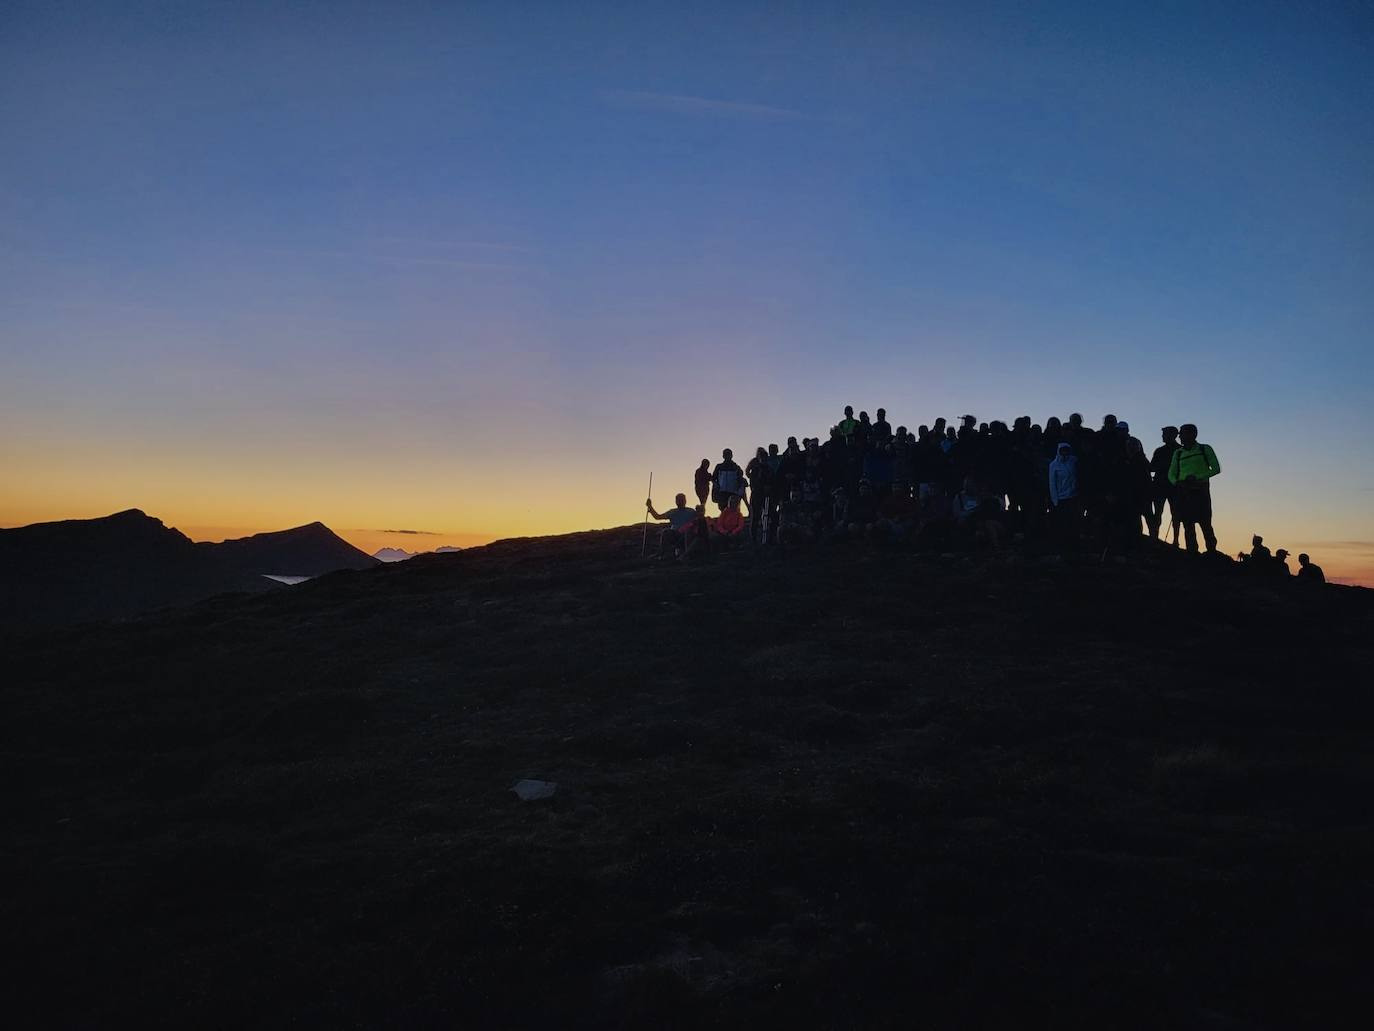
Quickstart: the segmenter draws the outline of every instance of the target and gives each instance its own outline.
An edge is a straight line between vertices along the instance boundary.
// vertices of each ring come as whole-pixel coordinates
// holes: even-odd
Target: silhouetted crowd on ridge
[[[1237,555],[1237,559],[1245,570],[1261,576],[1286,579],[1293,574],[1288,565],[1287,559],[1290,554],[1286,549],[1281,548],[1272,554],[1259,534],[1252,537],[1252,549],[1248,552],[1242,552]],[[1316,583],[1325,583],[1325,576],[1321,567],[1312,563],[1308,554],[1302,553],[1297,556],[1299,567],[1295,574],[1298,580]]]
[[[693,477],[697,505],[689,508],[685,494],[677,494],[676,507],[660,514],[646,501],[649,514],[668,523],[659,542],[662,558],[709,550],[712,543],[747,539],[760,546],[798,545],[863,537],[928,549],[971,547],[999,549],[1014,538],[1066,553],[1085,546],[1127,552],[1141,539],[1142,527],[1157,539],[1167,522],[1175,544],[1197,552],[1199,530],[1208,553],[1216,550],[1209,482],[1222,471],[1213,447],[1199,441],[1196,425],[1162,427],[1160,445],[1149,454],[1126,422],[1108,413],[1097,430],[1085,426],[1081,415],[1048,419],[1043,427],[1024,415],[1010,424],[963,415],[956,427],[940,417],[912,434],[904,425],[893,429],[883,408],[873,418],[848,406],[827,439],[789,437],[785,448],[760,446],[742,468],[728,447],[715,467],[703,458]],[[717,505],[718,516],[707,516],[707,500]]]

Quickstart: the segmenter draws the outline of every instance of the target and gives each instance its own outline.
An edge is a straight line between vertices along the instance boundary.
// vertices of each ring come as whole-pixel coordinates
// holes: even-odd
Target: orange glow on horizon
[[[508,532],[450,531],[426,530],[414,533],[410,527],[358,528],[336,525],[327,518],[286,518],[247,525],[230,526],[179,521],[168,512],[144,506],[123,505],[92,511],[54,513],[38,508],[19,510],[7,505],[0,513],[0,524],[11,527],[62,519],[93,518],[131,507],[141,507],[147,513],[195,540],[212,542],[280,530],[319,521],[368,555],[387,547],[421,554],[444,546],[472,548],[510,537],[542,536],[627,525],[637,522],[632,504],[627,502],[630,511],[586,508],[583,522],[571,515],[568,519],[541,523],[531,518],[519,519]],[[1322,567],[1329,582],[1374,588],[1374,546],[1362,541],[1301,541],[1295,544],[1283,543],[1294,536],[1271,531],[1265,534],[1266,542],[1290,550],[1289,568],[1297,572],[1296,554],[1306,550],[1314,562]],[[1249,530],[1238,521],[1219,519],[1216,525],[1223,551],[1232,556],[1249,545]],[[656,502],[678,491],[656,492]]]
[[[254,426],[255,436],[224,435],[190,442],[118,426],[98,436],[55,425],[49,438],[0,442],[12,489],[0,501],[0,525],[10,527],[53,520],[94,518],[135,507],[198,540],[220,540],[320,521],[370,555],[384,546],[420,552],[442,546],[471,547],[502,538],[556,534],[632,524],[642,520],[648,468],[655,469],[653,499],[662,510],[677,492],[691,494],[692,472],[703,455],[715,460],[725,443],[745,460],[757,443],[778,439],[768,427],[780,423],[824,433],[827,409],[819,406],[738,419],[704,411],[680,426],[675,415],[617,416],[635,432],[605,434],[601,413],[564,418],[544,411],[520,422],[495,446],[475,434],[425,432],[408,449],[367,423],[330,423],[334,435],[288,437],[285,425],[273,436]],[[1259,531],[1270,545],[1298,553],[1306,550],[1331,580],[1374,587],[1374,548],[1360,507],[1347,503],[1314,509],[1309,499],[1320,494],[1321,480],[1276,493],[1268,477],[1276,446],[1222,426],[1217,432],[1224,473],[1216,492],[1216,526],[1222,550],[1233,557]],[[919,398],[891,402],[893,412],[942,410]],[[1160,421],[1138,417],[1141,427]]]

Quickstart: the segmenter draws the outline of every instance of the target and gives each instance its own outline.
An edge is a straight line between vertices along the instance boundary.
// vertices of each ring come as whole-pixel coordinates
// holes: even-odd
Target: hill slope
[[[51,522],[0,531],[0,620],[12,624],[41,625],[125,616],[163,606],[184,605],[222,592],[270,590],[272,585],[260,577],[210,561],[206,553],[183,534],[134,508],[98,519]]]
[[[96,519],[51,522],[0,530],[0,622],[31,626],[56,625],[99,619],[121,618],[162,607],[183,605],[219,594],[275,590],[264,574],[313,575],[344,568],[364,568],[378,564],[374,559],[345,542],[321,523],[214,544],[197,543],[139,510],[133,509]]]
[[[636,529],[492,545],[319,580],[267,596],[221,599],[136,624],[15,638],[0,743],[14,800],[5,810],[5,932],[24,948],[11,976],[59,1024],[134,1014],[160,1022],[429,1024],[910,1026],[914,1024],[1279,1027],[1340,1024],[1362,984],[1373,910],[1369,667],[1374,653],[1372,593],[1348,589],[1286,591],[1161,553],[1127,565],[949,558],[847,548],[773,562],[738,554],[701,567],[643,567]],[[522,804],[507,790],[520,777],[557,781],[553,799]]]

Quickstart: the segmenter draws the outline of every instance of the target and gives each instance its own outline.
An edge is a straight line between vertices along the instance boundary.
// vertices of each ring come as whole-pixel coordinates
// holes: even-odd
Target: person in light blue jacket
[[[1063,442],[1058,445],[1056,457],[1049,463],[1048,474],[1050,500],[1052,507],[1052,518],[1061,549],[1071,549],[1077,542],[1083,506],[1079,496],[1078,461],[1070,444]]]

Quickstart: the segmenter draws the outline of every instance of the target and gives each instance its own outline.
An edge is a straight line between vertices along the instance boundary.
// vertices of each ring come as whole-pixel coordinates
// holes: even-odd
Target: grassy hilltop
[[[1159,549],[1128,564],[927,556],[850,545],[778,561],[739,552],[696,567],[641,564],[639,528],[517,541],[322,579],[269,595],[228,597],[130,622],[7,637],[0,743],[6,785],[3,869],[12,990],[49,1025],[106,1022],[514,1026],[929,1025],[1292,1027],[1338,1024],[1363,989],[1374,917],[1374,751],[1370,751],[1374,592],[1263,583]],[[521,777],[557,781],[553,798],[521,803],[508,789]]]

